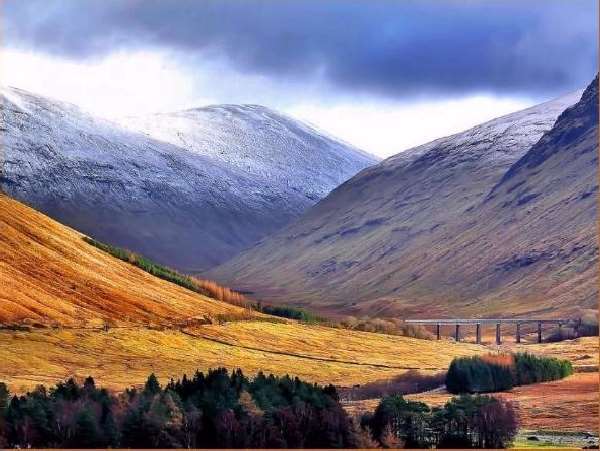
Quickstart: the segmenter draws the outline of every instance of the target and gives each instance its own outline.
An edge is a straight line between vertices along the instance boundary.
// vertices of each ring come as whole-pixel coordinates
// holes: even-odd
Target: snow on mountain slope
[[[477,126],[472,129],[401,153],[363,171],[339,187],[294,223],[223,265],[210,272],[210,276],[274,302],[293,302],[313,308],[343,313],[377,315],[442,315],[462,311],[466,314],[506,314],[505,307],[518,296],[531,295],[527,288],[532,281],[518,272],[497,274],[495,265],[510,258],[521,240],[533,247],[536,239],[540,239],[540,229],[530,230],[525,219],[517,223],[522,237],[513,234],[500,241],[495,241],[506,225],[506,212],[483,205],[488,194],[510,168],[550,129],[561,112],[580,98],[579,92]],[[538,295],[547,294],[552,272],[539,270],[536,274],[544,288]],[[518,279],[519,290],[503,290]],[[531,297],[521,306],[524,311],[532,308]]]
[[[45,98],[15,88],[3,88],[1,106],[3,153],[0,186],[8,194],[31,205],[58,220],[98,239],[135,250],[161,262],[186,270],[202,270],[226,260],[265,235],[285,225],[343,181],[376,160],[371,156],[319,134],[307,126],[262,107],[250,106],[225,106],[175,113],[173,118],[185,118],[185,129],[172,130],[168,116],[145,119],[144,123],[165,126],[180,142],[166,136],[152,137],[132,129],[133,119],[129,119],[129,128],[89,115],[75,106]],[[188,137],[195,145],[187,146],[182,143]]]
[[[230,167],[236,168],[267,186],[274,183],[284,185],[314,201],[321,199],[335,186],[374,161],[374,157],[331,138],[303,123],[259,105],[218,105],[172,113],[125,118],[123,122],[132,130],[140,131],[156,139],[178,146],[198,155],[205,155]]]

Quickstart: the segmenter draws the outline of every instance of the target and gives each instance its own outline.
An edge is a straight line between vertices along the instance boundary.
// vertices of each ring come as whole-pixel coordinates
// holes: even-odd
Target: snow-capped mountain
[[[300,122],[260,106],[226,105],[124,120],[122,124],[94,117],[73,105],[52,100],[13,88],[2,88],[1,106],[3,153],[0,186],[6,193],[95,238],[135,250],[163,263],[185,270],[202,270],[224,261],[265,235],[287,224],[341,183],[362,169],[376,162],[374,157],[322,134]]]
[[[470,130],[405,151],[361,172],[338,188],[294,223],[211,272],[211,276],[241,289],[255,292],[257,297],[274,301],[292,302],[312,308],[359,315],[444,315],[462,313],[479,315],[542,311],[590,306],[596,302],[594,287],[587,282],[598,252],[594,232],[595,206],[591,199],[574,202],[576,198],[597,189],[596,166],[580,162],[593,155],[594,146],[574,167],[574,156],[565,151],[561,167],[538,166],[525,175],[520,185],[490,197],[494,189],[538,140],[551,130],[558,116],[581,97],[582,91],[487,122]],[[561,191],[560,199],[573,199],[569,207],[552,203],[544,193]],[[571,265],[574,248],[580,255],[579,263]],[[528,186],[533,193],[512,199]],[[578,277],[580,289],[567,290]],[[527,179],[538,180],[539,187],[529,186]],[[542,184],[554,182],[554,190]],[[561,170],[571,178],[562,179]]]
[[[259,105],[218,105],[171,113],[125,118],[123,122],[130,129],[141,132],[153,138],[185,149],[194,154],[207,156],[224,166],[240,170],[264,186],[282,185],[313,201],[322,199],[335,187],[366,166],[373,163],[374,157],[327,136],[306,124]]]

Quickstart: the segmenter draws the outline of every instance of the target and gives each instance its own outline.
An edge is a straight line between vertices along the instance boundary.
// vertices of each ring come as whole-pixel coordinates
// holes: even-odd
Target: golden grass
[[[590,371],[598,371],[599,358],[599,350],[600,346],[598,337],[582,337],[571,340],[566,340],[554,343],[530,344],[505,343],[500,347],[503,351],[518,352],[527,352],[538,355],[566,359],[572,362],[575,372]]]
[[[230,323],[224,326],[203,326],[188,331],[196,336],[254,349],[258,348],[274,352],[307,356],[314,358],[383,366],[400,370],[416,369],[434,371],[446,370],[454,357],[478,354],[487,351],[484,347],[471,344],[442,341],[435,341],[365,332],[294,323],[284,325],[253,322],[244,322]]]
[[[73,325],[101,325],[104,320],[119,323],[133,322],[144,323],[171,323],[193,317],[211,316],[218,314],[239,314],[244,310],[192,292],[168,282],[158,279],[127,263],[120,261],[84,242],[80,234],[5,196],[0,195],[0,297],[0,324],[31,323]]]
[[[176,330],[150,330],[138,327],[129,329],[111,329],[107,332],[84,330],[61,330],[43,329],[31,331],[0,331],[0,379],[8,382],[12,390],[20,391],[34,387],[38,383],[51,384],[70,376],[82,377],[93,375],[101,385],[120,390],[132,384],[143,383],[150,372],[155,372],[164,383],[168,378],[216,367],[241,368],[249,374],[259,371],[296,375],[310,381],[348,385],[389,378],[404,372],[406,367],[440,368],[447,364],[453,355],[464,355],[484,352],[483,348],[471,345],[449,344],[438,355],[436,342],[400,337],[299,325],[273,324],[261,322],[247,322],[217,326],[203,326],[190,332],[208,338],[197,338]],[[262,329],[265,333],[263,340],[260,335]],[[219,343],[217,339],[232,343]]]

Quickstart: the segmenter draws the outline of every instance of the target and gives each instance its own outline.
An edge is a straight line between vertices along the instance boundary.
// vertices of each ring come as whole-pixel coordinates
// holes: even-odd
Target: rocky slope
[[[301,123],[260,106],[219,106],[136,119],[131,118],[123,125],[94,117],[73,106],[12,88],[3,88],[1,99],[1,128],[3,147],[0,187],[8,194],[26,202],[54,218],[98,239],[140,252],[160,262],[185,270],[201,270],[224,261],[262,237],[282,227],[358,171],[375,162],[373,157],[332,139]]]
[[[597,126],[593,119],[594,89],[588,88],[581,102],[561,115],[553,129],[554,121],[565,108],[578,101],[581,92],[485,123],[465,132],[406,151],[358,174],[333,192],[295,223],[213,271],[212,276],[272,301],[291,302],[340,313],[379,315],[428,316],[464,314],[483,316],[534,312],[552,314],[595,305],[597,292],[594,285],[597,255],[595,224]]]

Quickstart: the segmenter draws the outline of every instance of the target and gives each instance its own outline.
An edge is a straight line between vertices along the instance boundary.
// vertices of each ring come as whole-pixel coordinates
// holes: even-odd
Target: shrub
[[[343,388],[339,390],[342,399],[349,400],[358,400],[380,398],[396,394],[403,395],[431,390],[444,384],[446,375],[442,372],[430,375],[423,374],[416,370],[410,370],[389,380],[376,381],[349,388]]]
[[[515,355],[515,385],[522,385],[540,382],[555,380],[563,378],[573,374],[572,364],[568,361],[555,358],[544,357],[540,357],[525,353],[519,353]]]
[[[260,305],[260,310],[264,313],[285,318],[294,319],[307,324],[323,324],[328,323],[327,319],[303,309],[289,306]]]
[[[599,328],[598,315],[597,311],[592,310],[588,310],[583,312],[580,318],[579,323],[576,329],[577,336],[599,336]]]
[[[577,321],[568,324],[561,327],[555,327],[546,334],[544,341],[549,342],[558,342],[564,340],[569,340],[587,336],[593,336],[597,337],[599,333],[598,316],[597,312],[593,310],[582,310]]]
[[[473,357],[467,357],[455,358],[451,363],[446,378],[446,384],[447,390],[451,393],[482,393],[508,390],[514,386],[512,371],[512,367],[485,361],[482,357],[475,356]]]
[[[393,335],[405,336],[423,339],[432,339],[433,335],[420,325],[408,324],[399,319],[393,318],[386,319],[380,318],[357,318],[349,316],[340,321],[340,325],[347,329],[388,334]]]
[[[244,295],[231,289],[220,285],[216,282],[211,280],[201,279],[196,277],[192,277],[191,280],[200,290],[203,290],[211,297],[227,303],[239,306],[248,306],[248,301]]]
[[[96,247],[108,253],[114,257],[132,264],[145,271],[157,277],[171,282],[194,291],[198,291],[197,287],[188,276],[181,275],[176,271],[156,263],[140,255],[118,247],[103,243],[88,237],[84,236],[83,240],[87,243]]]
[[[147,258],[139,254],[118,247],[103,243],[88,237],[83,236],[83,240],[87,243],[96,247],[123,261],[127,262],[157,277],[183,287],[190,290],[218,300],[239,306],[246,306],[247,302],[243,295],[229,288],[220,285],[213,281],[201,279],[184,275],[168,267],[158,264]]]

